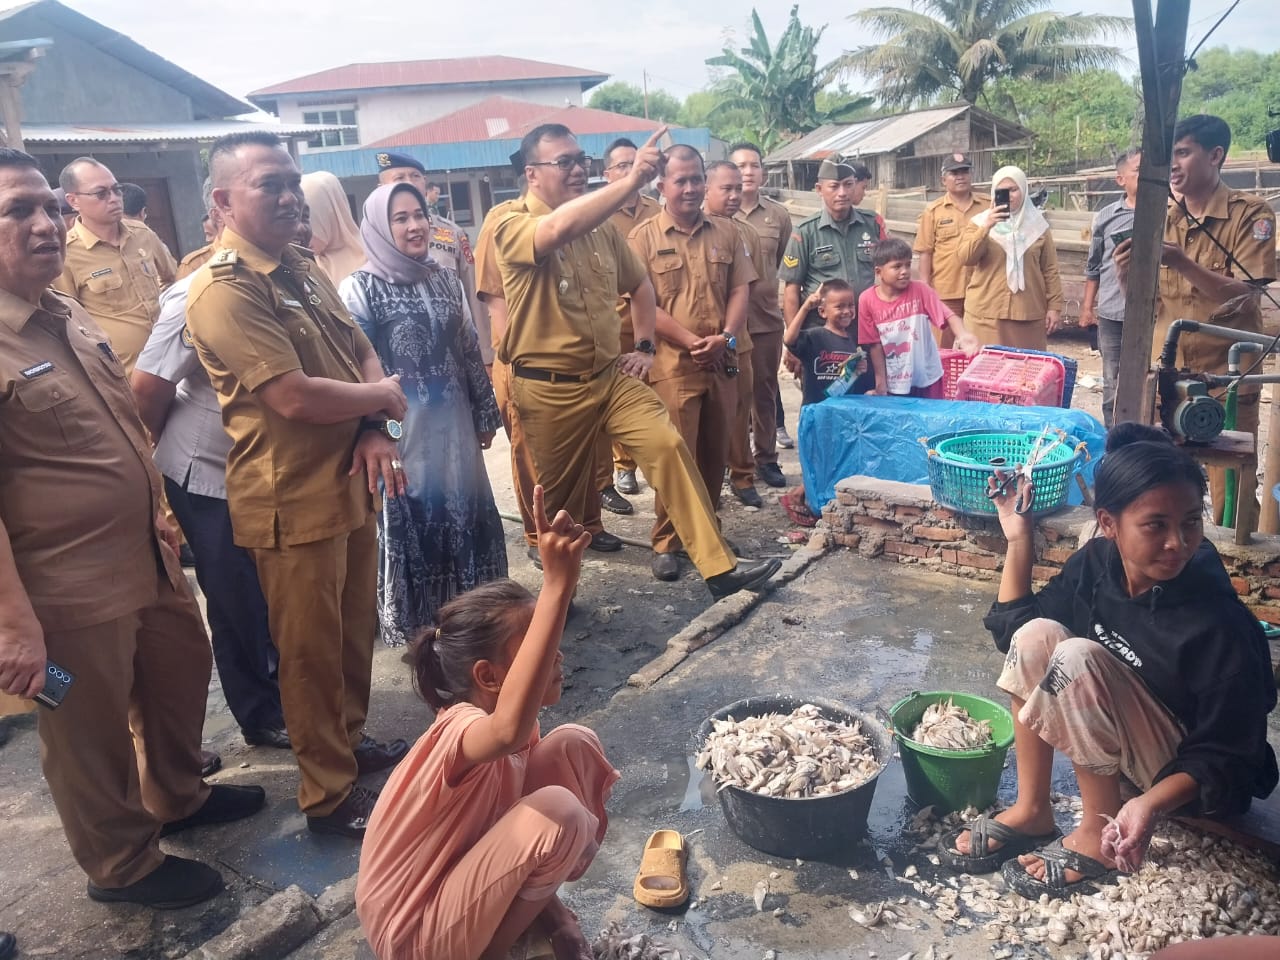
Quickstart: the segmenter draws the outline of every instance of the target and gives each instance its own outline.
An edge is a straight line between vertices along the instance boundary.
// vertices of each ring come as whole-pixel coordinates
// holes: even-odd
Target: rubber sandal
[[[810,510],[807,504],[803,486],[793,488],[780,496],[779,503],[783,508],[791,522],[799,526],[810,528],[816,526],[818,519]]]
[[[1114,883],[1119,872],[1092,858],[1064,847],[1061,838],[1047,846],[1031,852],[1043,860],[1045,867],[1045,880],[1038,880],[1030,875],[1024,866],[1015,860],[1004,863],[1001,872],[1007,885],[1026,899],[1038,900],[1042,894],[1052,899],[1062,899],[1077,893],[1088,895],[1097,892],[1097,885]],[[1067,868],[1083,875],[1082,879],[1068,884],[1065,878]]]
[[[678,831],[665,829],[654,832],[646,842],[639,871],[633,886],[633,898],[641,904],[656,909],[666,909],[682,905],[689,897],[689,886],[685,869],[687,853],[682,835]]]
[[[1005,862],[1014,857],[1037,850],[1062,836],[1057,829],[1047,834],[1033,836],[1006,825],[984,814],[968,824],[952,831],[940,841],[937,850],[940,862],[955,873],[981,874],[994,872]],[[970,834],[970,848],[990,851],[980,856],[962,854],[956,848],[958,837],[967,830]],[[1003,844],[998,849],[988,850],[991,841]]]

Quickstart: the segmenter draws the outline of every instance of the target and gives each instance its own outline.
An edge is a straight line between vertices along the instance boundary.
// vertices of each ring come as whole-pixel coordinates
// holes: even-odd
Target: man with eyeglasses
[[[762,584],[779,567],[778,561],[738,561],[720,533],[710,498],[694,461],[656,394],[641,379],[653,364],[656,299],[645,269],[608,218],[654,175],[661,155],[656,145],[665,128],[656,131],[638,151],[630,175],[587,194],[590,161],[567,126],[544,123],[525,135],[520,152],[529,189],[525,197],[500,215],[494,225],[494,247],[510,317],[497,356],[511,367],[511,428],[526,440],[550,511],[568,509],[597,539],[603,533],[595,477],[596,441],[601,430],[629,450],[668,507],[673,527],[715,599]],[[615,304],[621,294],[631,294],[636,351],[620,356],[620,327]],[[605,550],[617,549],[621,543],[607,535]]]
[[[639,492],[635,460],[619,445],[613,442],[601,459],[597,480],[604,508],[619,514],[632,514],[633,506],[622,494],[634,494]],[[610,220],[625,239],[636,226],[656,215],[662,209],[657,201],[636,190],[631,199],[611,215]],[[613,141],[606,150],[603,174],[606,180],[611,183],[629,176],[634,166],[637,148],[633,141],[624,137]],[[630,300],[624,296],[619,298],[617,307],[621,325],[621,352],[625,354],[634,351],[635,338],[632,326]]]
[[[177,265],[168,251],[151,230],[125,222],[122,186],[107,167],[91,157],[80,157],[65,166],[58,179],[68,202],[78,213],[77,223],[68,231],[66,262],[61,276],[54,282],[54,287],[79,301],[107,335],[111,346],[127,372],[131,372],[158,314],[160,291],[174,281]]]

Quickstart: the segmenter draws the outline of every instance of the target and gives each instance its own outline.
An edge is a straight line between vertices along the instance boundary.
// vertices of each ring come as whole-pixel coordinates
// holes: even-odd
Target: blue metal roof
[[[509,166],[511,154],[520,147],[520,138],[397,147],[394,151],[417,158],[429,171],[455,171]],[[309,151],[299,157],[303,172],[328,171],[340,178],[377,175],[376,155],[387,151],[380,149],[359,148],[346,150]],[[592,156],[600,157],[610,142],[621,136],[649,138],[650,132],[622,130],[605,134],[587,134],[576,137],[582,149]],[[670,133],[673,142],[687,144],[705,154],[710,148],[711,134],[709,128],[673,128]]]

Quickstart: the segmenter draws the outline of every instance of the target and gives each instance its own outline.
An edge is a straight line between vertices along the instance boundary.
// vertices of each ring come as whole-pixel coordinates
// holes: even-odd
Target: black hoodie
[[[1062,623],[1073,635],[1093,639],[1133,670],[1153,694],[1178,719],[1186,733],[1175,758],[1157,775],[1157,781],[1182,771],[1199,783],[1199,797],[1185,813],[1222,818],[1247,811],[1252,796],[1267,797],[1278,781],[1276,757],[1267,741],[1267,715],[1278,703],[1268,644],[1258,622],[1238,598],[1215,548],[1206,539],[1177,578],[1156,585],[1138,597],[1128,596],[1119,550],[1110,539],[1099,538],[1086,543],[1039,593],[1005,603],[994,603],[984,621],[1000,650],[1007,653],[1014,631],[1034,618],[1045,617]]]

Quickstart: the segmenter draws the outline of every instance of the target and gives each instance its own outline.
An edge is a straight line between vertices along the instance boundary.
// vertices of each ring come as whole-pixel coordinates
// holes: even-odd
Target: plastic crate
[[[1012,405],[1035,406],[1061,406],[1066,368],[1058,357],[983,350],[973,360],[959,378],[956,399]]]
[[[939,350],[943,371],[943,398],[949,400],[955,399],[958,387],[959,378],[971,362],[973,358],[956,349],[945,348]]]
[[[1069,356],[1026,348],[1018,348],[1002,346],[989,346],[982,349],[985,351],[1055,357],[1063,363],[1064,371],[1063,393],[1061,406],[1070,409],[1078,370],[1078,362]]]
[[[1041,438],[1041,432],[996,433],[980,429],[938,435],[925,440],[930,485],[935,500],[943,506],[966,514],[996,515],[995,503],[987,497],[988,481],[998,468],[1009,471],[1027,460]],[[1033,512],[1044,512],[1059,508],[1066,503],[1071,479],[1085,453],[1077,438],[1068,436],[1062,443],[1047,450],[1031,471],[1034,487]],[[1058,438],[1055,432],[1043,444],[1050,444]]]

